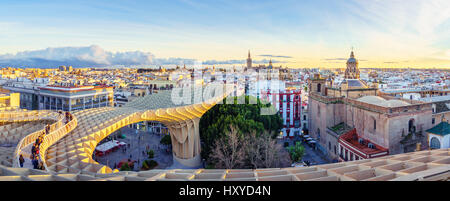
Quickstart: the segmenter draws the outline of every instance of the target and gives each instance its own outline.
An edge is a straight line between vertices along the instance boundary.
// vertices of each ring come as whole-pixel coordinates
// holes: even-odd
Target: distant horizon
[[[16,53],[11,53],[0,55],[0,68],[10,67],[21,68],[42,68],[46,69],[57,68],[60,66],[71,66],[75,68],[109,68],[122,67],[141,68],[146,67],[153,68],[174,66],[173,67],[186,65],[188,67],[201,65],[207,67],[215,66],[220,67],[246,66],[246,58],[225,60],[221,61],[211,60],[203,61],[199,61],[195,59],[175,57],[165,58],[156,58],[152,53],[136,51],[120,52],[113,52],[105,50],[95,44],[87,47],[59,47],[53,48],[49,47],[44,49],[34,50],[28,50]],[[280,58],[289,58],[292,56],[266,55],[252,55],[253,66],[266,65],[272,60],[273,66],[277,67],[297,69],[319,68],[324,69],[336,69],[345,68],[347,58],[342,57],[340,58],[326,59],[334,61],[334,66],[313,67],[309,66],[289,66],[289,63],[278,60]],[[356,57],[359,63],[359,68],[364,69],[370,68],[383,69],[450,69],[450,61],[448,66],[434,67],[430,66],[426,67],[418,66],[405,66],[393,67],[392,64],[397,62],[385,62],[385,66],[373,67],[362,66],[366,60]],[[114,64],[106,64],[109,62],[118,62]],[[255,57],[260,59],[254,59]]]

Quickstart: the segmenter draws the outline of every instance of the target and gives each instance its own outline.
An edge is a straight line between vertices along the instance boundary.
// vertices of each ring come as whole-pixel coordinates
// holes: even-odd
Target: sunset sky
[[[84,47],[95,45],[112,52],[138,51],[151,53],[156,58],[175,58],[224,61],[245,59],[250,48],[254,60],[272,59],[278,61],[277,65],[292,67],[343,67],[353,46],[355,55],[360,61],[360,67],[427,67],[450,68],[450,0],[318,0],[270,0],[182,0],[128,1],[118,0],[74,1],[1,0],[0,5],[0,55],[8,55],[12,58],[18,52],[40,50],[50,47]]]

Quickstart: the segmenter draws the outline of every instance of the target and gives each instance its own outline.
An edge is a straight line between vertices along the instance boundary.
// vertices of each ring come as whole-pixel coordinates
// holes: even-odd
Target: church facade
[[[308,107],[309,119],[308,123],[309,133],[318,143],[316,147],[331,159],[344,161],[371,158],[414,151],[418,144],[427,145],[425,130],[432,128],[432,108],[430,103],[413,100],[401,99],[381,94],[376,84],[370,86],[361,79],[357,60],[352,51],[347,63],[343,81],[339,83],[333,83],[333,78],[324,78],[317,74],[308,81],[309,89]]]

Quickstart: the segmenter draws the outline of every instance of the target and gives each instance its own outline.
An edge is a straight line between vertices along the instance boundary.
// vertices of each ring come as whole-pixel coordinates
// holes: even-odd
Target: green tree
[[[154,160],[145,160],[142,165],[141,169],[144,170],[149,170],[154,168],[159,164]]]
[[[200,136],[202,143],[202,157],[207,158],[209,157],[216,141],[222,139],[226,134],[230,132],[230,126],[236,127],[239,131],[239,137],[243,138],[245,134],[255,132],[257,136],[266,131],[270,134],[273,139],[275,139],[283,125],[281,117],[277,114],[271,115],[260,115],[262,108],[274,107],[269,103],[263,103],[257,98],[249,96],[245,96],[245,104],[238,104],[238,97],[234,97],[233,104],[227,104],[227,99],[224,99],[224,103],[216,105],[203,115],[200,121]],[[250,103],[257,103],[255,104],[248,104]]]
[[[162,138],[160,142],[161,144],[166,145],[171,145],[171,139],[170,135],[166,135],[163,137]]]
[[[294,145],[296,146],[292,146],[288,147],[288,151],[292,161],[295,162],[299,162],[302,158],[305,152],[305,148],[302,146],[300,142],[298,142]]]
[[[123,163],[120,168],[120,171],[131,171],[131,169],[128,164],[129,163]]]
[[[148,153],[148,158],[151,158],[149,159],[154,158],[154,150],[150,149],[147,153]]]

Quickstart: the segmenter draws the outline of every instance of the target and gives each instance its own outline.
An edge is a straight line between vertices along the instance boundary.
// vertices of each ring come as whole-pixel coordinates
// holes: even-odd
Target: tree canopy
[[[227,104],[226,99],[224,99],[224,103],[216,105],[203,115],[200,121],[200,135],[202,143],[202,158],[208,158],[214,146],[216,140],[223,138],[226,134],[230,132],[230,126],[235,126],[239,131],[239,137],[243,138],[245,134],[252,133],[254,132],[257,135],[267,132],[274,138],[278,135],[279,131],[282,127],[282,119],[278,114],[270,115],[260,115],[261,109],[262,108],[274,107],[269,103],[263,103],[257,98],[249,96],[245,96],[245,104],[237,104],[237,97],[234,98],[233,104]],[[257,103],[255,104],[248,104],[250,103]]]

